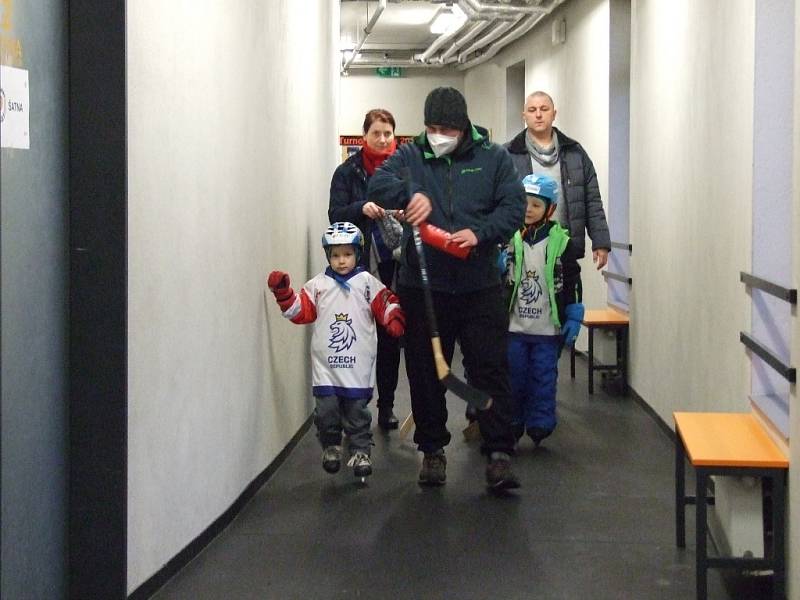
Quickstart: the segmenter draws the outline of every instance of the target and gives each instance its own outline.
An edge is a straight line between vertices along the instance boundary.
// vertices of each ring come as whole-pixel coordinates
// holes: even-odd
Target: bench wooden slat
[[[788,468],[790,462],[769,436],[751,413],[711,413],[673,412],[677,431],[684,443],[687,456],[694,466],[723,466],[739,467]]]
[[[585,311],[584,317],[582,321],[584,325],[590,325],[595,326],[607,324],[608,325],[625,324],[629,324],[629,316],[612,309],[591,309]]]

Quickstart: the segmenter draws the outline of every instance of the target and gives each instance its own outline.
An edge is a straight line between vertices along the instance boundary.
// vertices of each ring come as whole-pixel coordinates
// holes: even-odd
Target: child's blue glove
[[[561,332],[564,337],[564,343],[569,346],[573,345],[579,333],[582,320],[584,316],[584,305],[581,303],[574,303],[565,307],[565,321],[562,327]]]

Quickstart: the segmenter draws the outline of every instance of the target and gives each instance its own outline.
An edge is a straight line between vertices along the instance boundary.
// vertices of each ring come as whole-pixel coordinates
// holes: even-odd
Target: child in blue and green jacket
[[[532,174],[522,180],[527,199],[524,226],[516,232],[504,251],[506,268],[505,279],[509,294],[509,340],[508,355],[515,412],[513,423],[518,440],[526,431],[537,447],[556,427],[556,393],[559,356],[564,345],[572,345],[577,337],[584,312],[578,253],[564,228],[556,222],[549,220],[558,203],[558,183],[549,176]]]

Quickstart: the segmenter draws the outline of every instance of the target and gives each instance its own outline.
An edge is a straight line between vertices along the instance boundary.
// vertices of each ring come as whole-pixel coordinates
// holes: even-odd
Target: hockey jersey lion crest
[[[538,273],[534,271],[526,271],[526,276],[521,282],[520,298],[527,304],[536,303],[542,294],[542,287],[540,282]]]
[[[331,334],[328,347],[334,350],[336,353],[344,351],[349,349],[357,339],[355,332],[352,326],[352,321],[347,313],[335,314],[335,320],[330,325]]]

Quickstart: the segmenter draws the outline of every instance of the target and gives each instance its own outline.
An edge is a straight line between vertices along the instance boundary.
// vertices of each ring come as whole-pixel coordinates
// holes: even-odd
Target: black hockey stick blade
[[[433,332],[431,339],[432,349],[434,357],[434,361],[438,379],[444,384],[446,388],[463,400],[469,405],[479,410],[487,410],[492,405],[492,400],[489,395],[463,381],[452,373],[442,351],[440,339],[437,332]],[[435,321],[435,317],[432,313],[432,308],[429,318]]]
[[[448,374],[441,380],[448,390],[452,392],[463,400],[469,405],[479,410],[486,410],[490,408],[492,404],[492,400],[490,396],[484,392],[472,386],[455,376],[452,372],[448,372]]]

